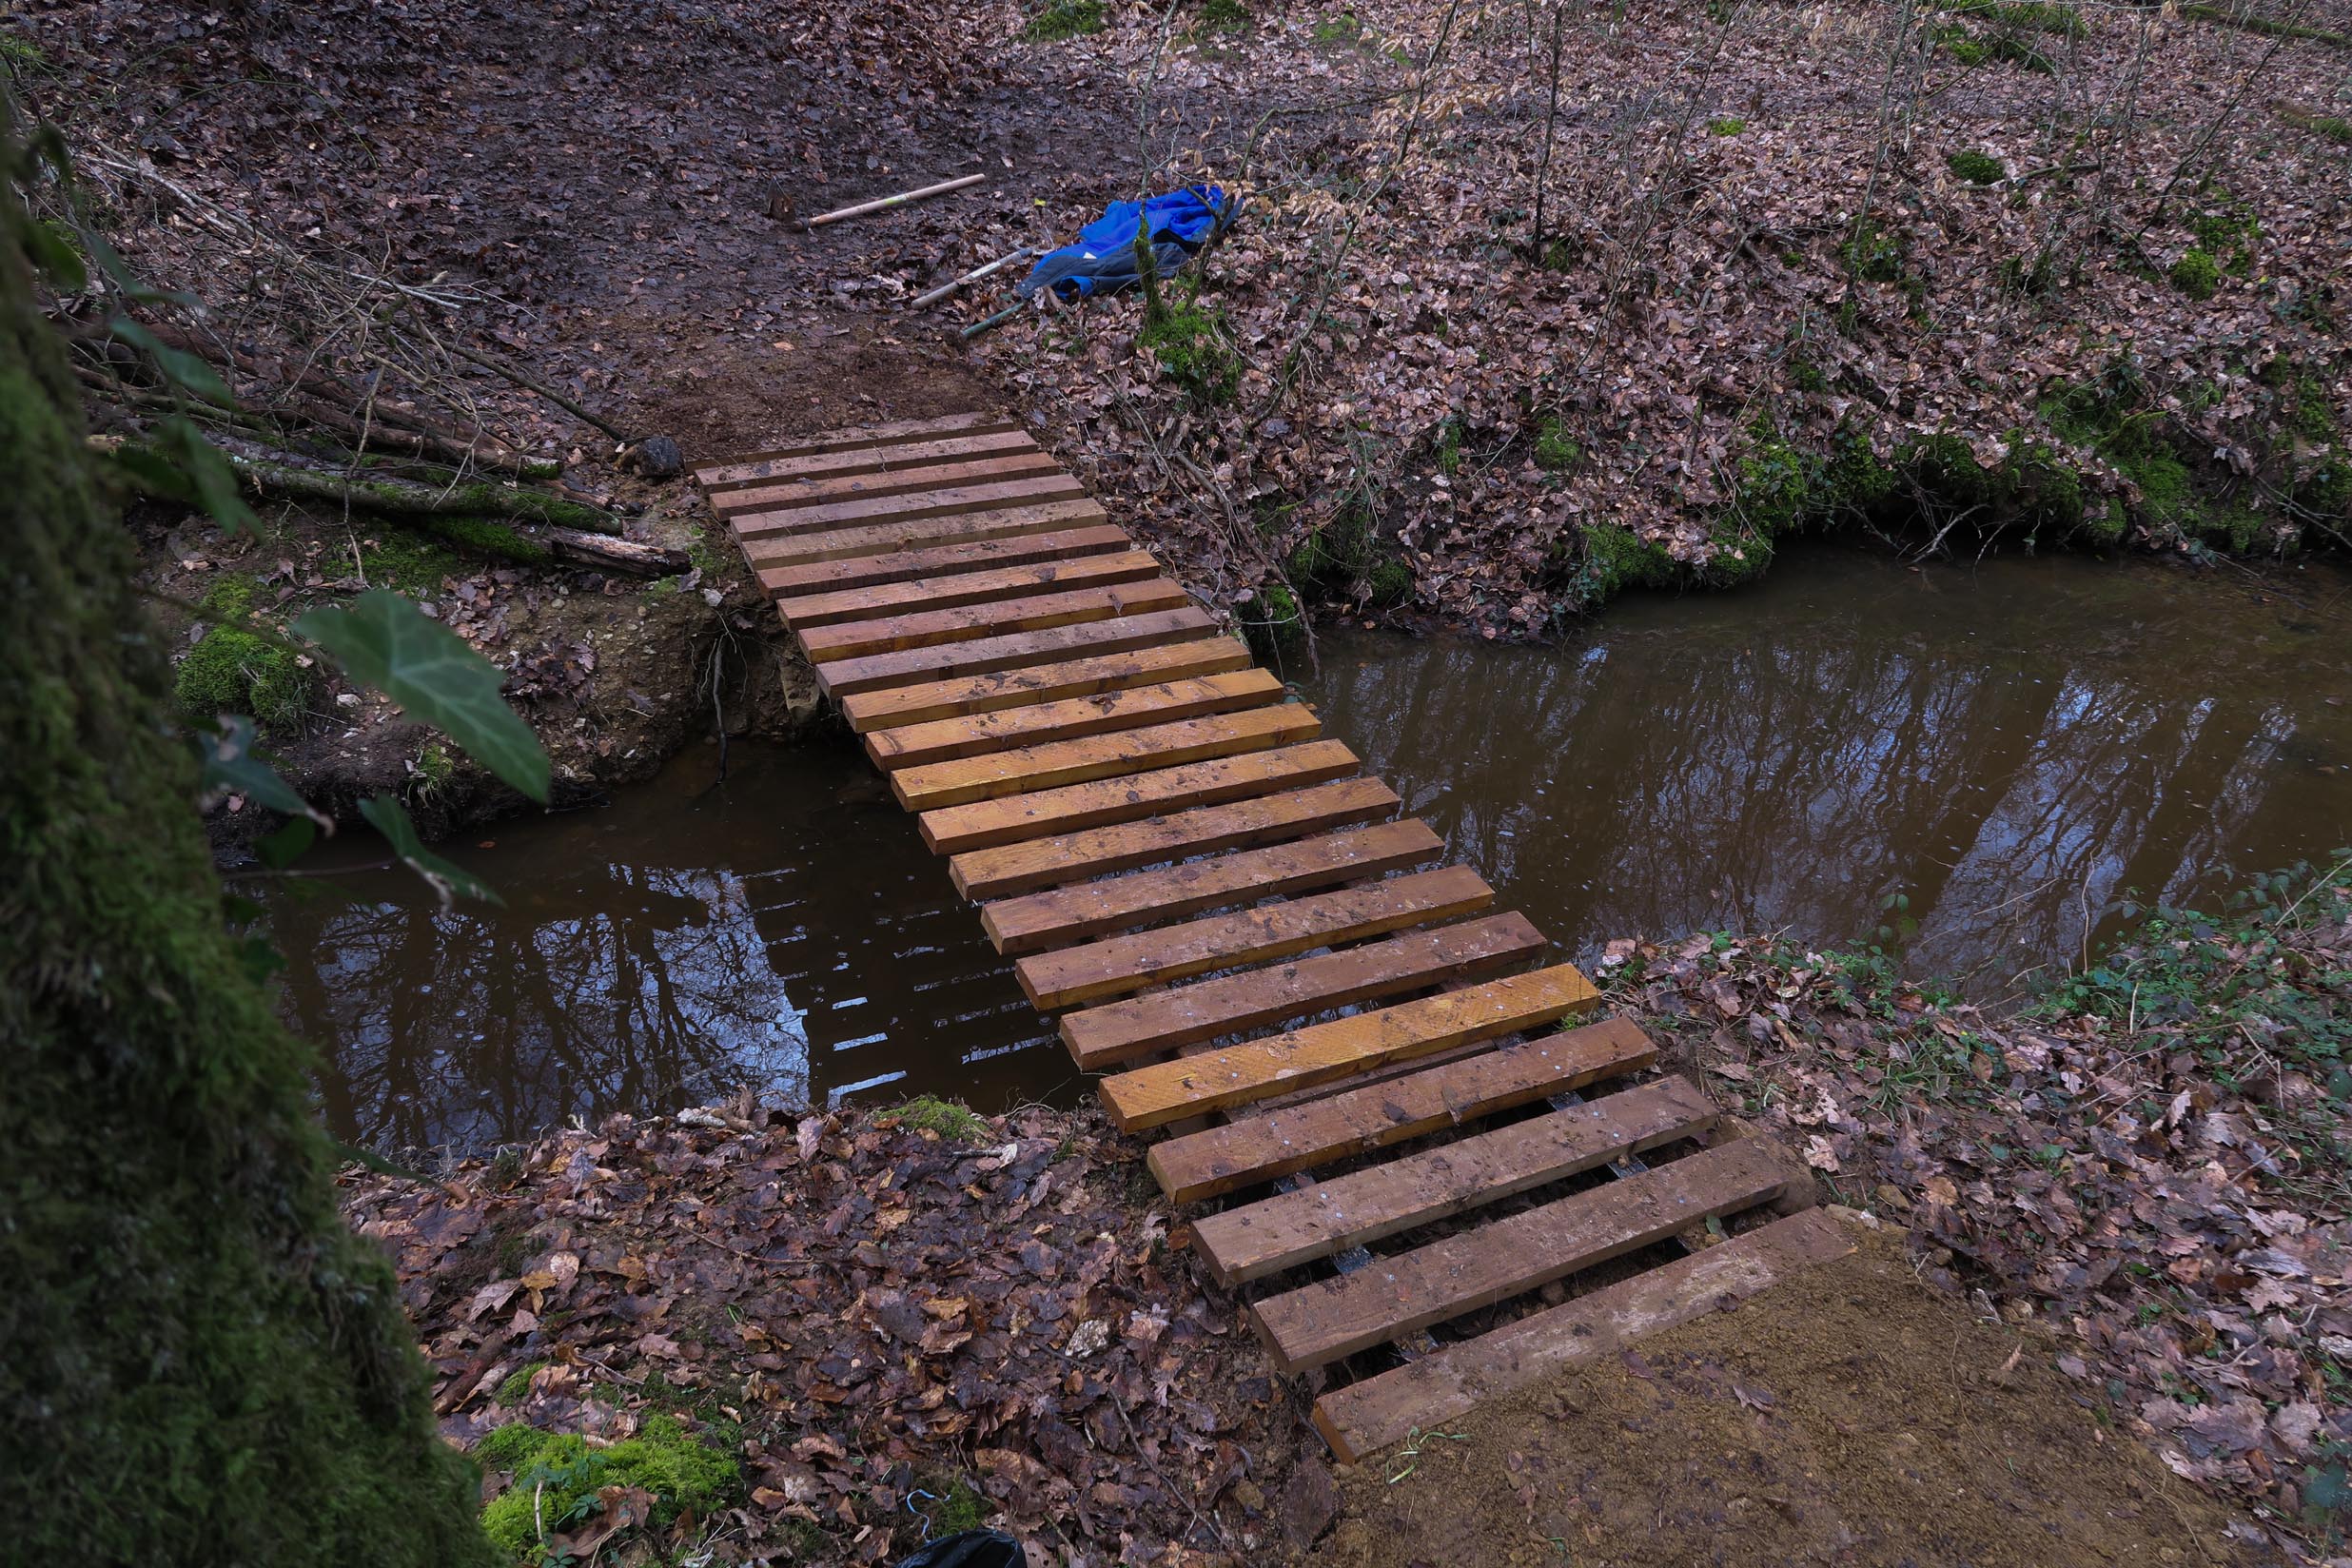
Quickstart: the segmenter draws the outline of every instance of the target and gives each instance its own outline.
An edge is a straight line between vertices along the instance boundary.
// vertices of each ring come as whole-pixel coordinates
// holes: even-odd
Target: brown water
[[[1330,727],[1546,933],[1588,959],[1613,935],[1775,929],[1823,943],[1869,938],[1898,893],[1919,927],[1904,943],[1909,963],[1989,997],[2074,961],[2124,890],[2180,902],[2210,892],[2232,874],[2321,856],[2352,838],[2352,572],[2195,576],[2144,563],[2010,559],[1914,572],[1887,558],[1827,546],[1786,553],[1765,583],[1730,595],[1628,598],[1560,646],[1537,649],[1327,630],[1320,675],[1293,672]],[[860,754],[844,741],[794,749],[735,747],[726,781],[704,747],[603,810],[503,825],[449,851],[503,891],[506,907],[440,913],[410,877],[378,871],[334,879],[330,897],[279,895],[274,919],[289,960],[289,1015],[332,1059],[321,1085],[328,1121],[344,1136],[393,1146],[482,1147],[578,1115],[693,1104],[750,1082],[764,1094],[817,1100],[946,1092],[991,1111],[1024,1099],[1073,1100],[1085,1087]]]

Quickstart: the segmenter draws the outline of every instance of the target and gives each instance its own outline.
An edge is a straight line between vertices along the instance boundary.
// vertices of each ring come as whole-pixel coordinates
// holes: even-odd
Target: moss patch
[[[1967,183],[1981,186],[1992,185],[2005,177],[2005,167],[1998,158],[1981,149],[1965,149],[1950,153],[1946,162],[1953,175]]]
[[[2170,282],[2184,293],[2196,300],[2209,299],[2218,289],[2221,277],[2220,265],[2211,253],[2198,246],[2191,246],[2184,251],[2168,269],[2167,276]]]
[[[1584,454],[1581,445],[1569,435],[1563,422],[1557,417],[1547,417],[1539,425],[1532,455],[1538,466],[1547,472],[1564,473],[1573,471],[1581,463]]]
[[[1105,25],[1105,13],[1100,0],[1049,0],[1049,4],[1034,14],[1025,28],[1024,35],[1033,41],[1054,41],[1101,31]]]
[[[1183,386],[1192,401],[1208,406],[1229,402],[1237,392],[1243,364],[1221,313],[1194,300],[1168,304],[1155,320],[1147,320],[1137,336],[1138,346],[1154,356],[1165,373]]]
[[[297,726],[307,711],[318,685],[315,671],[299,664],[297,654],[287,645],[226,623],[211,627],[181,661],[173,682],[173,696],[184,715],[196,720],[226,714],[248,714],[263,730],[284,732]]]
[[[637,1436],[601,1448],[591,1448],[581,1435],[547,1433],[522,1424],[506,1425],[488,1434],[475,1449],[475,1458],[486,1467],[513,1472],[513,1484],[483,1510],[480,1522],[493,1542],[519,1562],[538,1560],[542,1520],[548,1534],[577,1526],[597,1513],[598,1489],[609,1486],[639,1487],[656,1497],[650,1521],[659,1529],[688,1511],[705,1516],[733,1499],[741,1491],[738,1461],[688,1437],[678,1422],[666,1415],[648,1418]]]
[[[532,1380],[536,1374],[551,1365],[550,1362],[540,1359],[519,1368],[503,1380],[494,1398],[499,1404],[508,1406],[519,1404],[529,1396]]]
[[[990,1136],[990,1129],[984,1119],[964,1105],[925,1094],[912,1099],[886,1113],[878,1120],[930,1131],[943,1138],[975,1144]]]
[[[1727,116],[1712,119],[1708,124],[1707,129],[1711,135],[1721,137],[1734,137],[1742,133],[1746,127],[1747,122],[1742,118]]]

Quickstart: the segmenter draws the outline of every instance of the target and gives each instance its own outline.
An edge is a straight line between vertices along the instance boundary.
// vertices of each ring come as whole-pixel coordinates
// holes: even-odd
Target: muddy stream
[[[2076,963],[2124,893],[2187,903],[2237,874],[2318,857],[2352,839],[2352,573],[2339,567],[2202,576],[2146,562],[2009,559],[1915,571],[1883,555],[1825,544],[1786,551],[1765,582],[1732,594],[1629,598],[1556,646],[1534,649],[1326,628],[1320,673],[1288,670],[1328,724],[1518,910],[1588,961],[1610,937],[1730,927],[1846,946],[1873,940],[1898,895],[1917,927],[1897,938],[1907,967],[1989,1000]],[[384,1147],[479,1148],[579,1116],[703,1102],[749,1082],[764,1094],[825,1101],[940,1091],[991,1111],[1024,1100],[1074,1101],[1086,1087],[861,754],[844,737],[794,748],[732,746],[723,781],[715,746],[699,746],[605,808],[495,826],[443,847],[500,890],[505,906],[440,912],[413,877],[378,870],[283,884],[271,896],[290,1021],[328,1052],[322,1105],[339,1135]],[[371,863],[382,850],[346,838],[305,869]]]

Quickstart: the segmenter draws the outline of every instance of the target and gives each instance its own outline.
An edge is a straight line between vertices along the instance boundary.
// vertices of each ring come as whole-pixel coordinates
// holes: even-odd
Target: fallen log
[[[389,479],[369,479],[225,454],[243,487],[259,497],[286,497],[327,501],[393,516],[463,516],[517,518],[613,537],[622,533],[621,519],[595,507],[539,491],[485,480],[474,480],[435,487]]]
[[[657,578],[682,574],[691,567],[686,552],[550,525],[539,536],[559,559],[632,576]]]

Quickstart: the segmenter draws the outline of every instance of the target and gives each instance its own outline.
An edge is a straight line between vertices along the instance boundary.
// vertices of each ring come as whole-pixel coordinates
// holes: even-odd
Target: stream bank
[[[1128,1141],[1089,1111],[1030,1107],[990,1119],[931,1096],[872,1112],[767,1107],[750,1093],[665,1119],[622,1116],[412,1177],[347,1171],[345,1212],[391,1253],[436,1373],[444,1433],[485,1463],[500,1538],[525,1562],[543,1549],[704,1552],[724,1562],[881,1562],[936,1531],[994,1523],[1056,1565],[1620,1561],[1968,1560],[1991,1564],[2316,1561],[2340,1539],[2352,1425],[2343,1164],[2352,1083],[2352,864],[2252,886],[2227,916],[2159,916],[2070,990],[1996,1020],[1858,957],[1727,937],[1611,945],[1609,999],[1733,1111],[1759,1118],[1805,1154],[1862,1251],[1749,1303],[1455,1420],[1350,1471],[1330,1468],[1304,1420],[1315,1388],[1267,1377],[1239,1301],[1207,1283]],[[530,1467],[568,1441],[570,1471]]]

